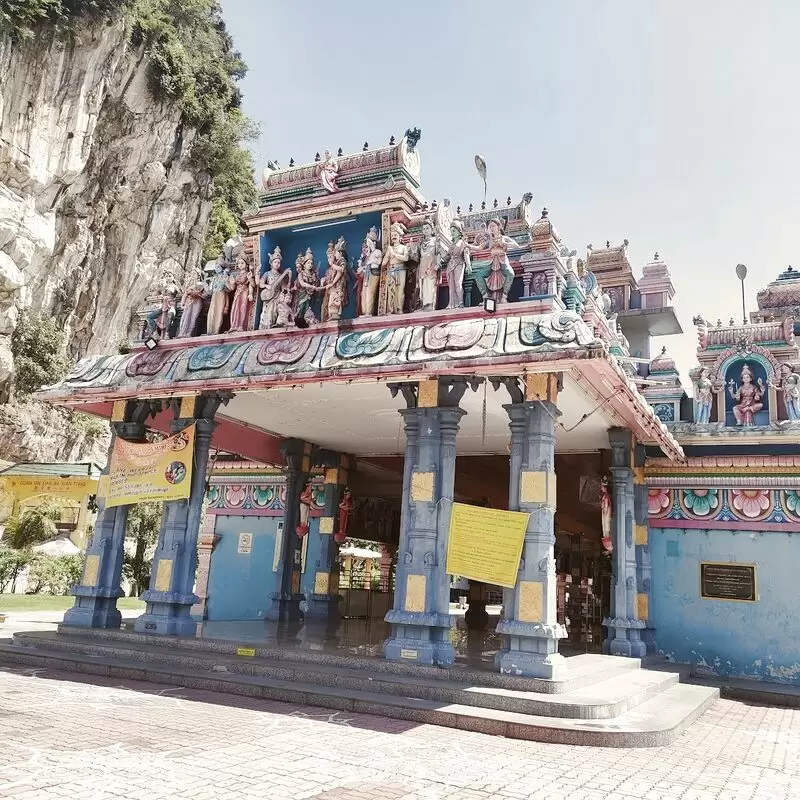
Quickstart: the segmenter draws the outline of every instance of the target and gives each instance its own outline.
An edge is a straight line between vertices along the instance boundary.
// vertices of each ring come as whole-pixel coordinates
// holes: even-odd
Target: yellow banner
[[[447,573],[487,583],[511,588],[515,586],[529,514],[483,508],[453,502],[450,522],[447,561]]]
[[[0,482],[5,484],[5,490],[15,495],[17,503],[21,503],[30,498],[43,495],[81,500],[88,495],[96,493],[98,482],[96,478],[85,476],[68,476],[64,477],[52,476],[11,476]]]
[[[105,508],[148,501],[165,501],[188,498],[190,494],[192,471],[195,426],[193,425],[177,434],[156,443],[133,443],[117,438],[113,450],[109,474],[101,482],[101,495],[105,499]]]

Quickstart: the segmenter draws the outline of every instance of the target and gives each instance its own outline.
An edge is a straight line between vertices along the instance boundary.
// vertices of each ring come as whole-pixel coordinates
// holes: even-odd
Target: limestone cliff
[[[149,88],[145,51],[131,44],[130,30],[123,21],[86,27],[60,37],[46,30],[21,45],[0,36],[0,401],[8,400],[13,364],[9,340],[22,310],[51,314],[64,326],[71,358],[109,350],[128,333],[132,312],[164,269],[171,267],[179,281],[187,264],[198,264],[211,210],[211,182],[208,175],[193,169],[188,158],[194,134],[184,127],[179,106],[156,101]],[[9,404],[0,416],[0,459],[82,457],[85,450],[56,431],[44,440],[34,425],[24,434],[25,411],[19,413]]]

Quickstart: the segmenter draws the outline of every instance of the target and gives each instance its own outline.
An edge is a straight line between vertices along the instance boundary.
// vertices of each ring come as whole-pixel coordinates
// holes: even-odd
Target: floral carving
[[[278,363],[293,363],[299,360],[309,349],[311,341],[311,337],[292,337],[290,338],[276,338],[266,341],[261,347],[257,356],[257,362],[263,366]]]
[[[657,516],[672,506],[672,502],[669,491],[659,487],[648,488],[647,506],[649,515]]]
[[[155,350],[151,351],[145,351],[138,354],[128,363],[126,370],[127,377],[147,376],[151,376],[155,375],[170,361],[175,357],[175,352],[168,350]]]
[[[695,516],[706,516],[719,507],[718,489],[683,489],[683,502],[686,508],[692,512]]]
[[[771,504],[769,490],[765,489],[734,489],[731,491],[733,508],[749,519],[754,519],[759,517],[770,508]]]

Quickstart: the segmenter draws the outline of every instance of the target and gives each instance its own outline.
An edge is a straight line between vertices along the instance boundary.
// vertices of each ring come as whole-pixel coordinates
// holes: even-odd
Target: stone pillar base
[[[465,616],[465,621],[466,625],[469,630],[485,630],[488,625],[489,616],[486,610],[486,605],[484,597],[484,590],[485,586],[482,582],[469,581],[468,598],[468,606]]]
[[[304,612],[301,608],[301,604],[306,600],[303,594],[290,594],[286,595],[280,592],[276,592],[271,595],[272,605],[266,612],[264,618],[272,622],[284,621],[295,622],[302,621],[304,617]]]
[[[503,674],[525,677],[534,677],[555,680],[563,679],[567,672],[566,659],[557,652],[558,640],[567,637],[566,629],[561,625],[545,625],[537,623],[528,623],[512,620],[503,620],[497,624],[496,632],[507,637],[508,646],[499,651],[495,658],[495,666]]]
[[[645,627],[645,622],[641,620],[618,618],[606,618],[601,623],[608,628],[608,637],[604,640],[602,648],[604,654],[637,658],[642,658],[648,653],[645,643],[641,639],[641,633]]]
[[[392,635],[384,641],[384,656],[388,660],[447,667],[452,666],[455,661],[455,649],[450,640],[450,615],[420,613],[391,610],[386,614],[385,621],[393,625]]]
[[[72,590],[76,597],[75,605],[66,611],[63,620],[64,625],[73,627],[88,628],[117,629],[121,627],[122,618],[121,613],[116,607],[117,598],[123,595],[122,590],[112,591],[113,596],[99,596],[95,594],[82,594],[81,589],[92,591],[91,587],[79,587]]]
[[[158,635],[187,636],[196,637],[198,622],[191,617],[191,607],[197,603],[198,599],[195,595],[181,595],[176,593],[147,590],[142,594],[142,598],[147,604],[147,611],[136,619],[134,626],[134,632]]]
[[[641,633],[642,640],[645,645],[647,655],[655,655],[657,652],[656,635],[655,628],[648,621],[645,628]]]
[[[324,623],[330,627],[338,627],[343,618],[339,607],[340,595],[324,595],[312,594],[307,601],[307,609],[305,613],[306,622],[319,623]]]

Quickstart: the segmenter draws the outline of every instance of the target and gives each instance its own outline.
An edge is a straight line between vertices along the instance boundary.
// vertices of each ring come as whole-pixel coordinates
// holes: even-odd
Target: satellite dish
[[[747,275],[747,269],[746,265],[742,264],[737,264],[736,269],[736,273],[737,277],[740,281],[744,281]]]
[[[474,158],[475,165],[479,175],[482,179],[484,183],[484,203],[486,198],[487,182],[487,165],[485,159],[477,153]]]

